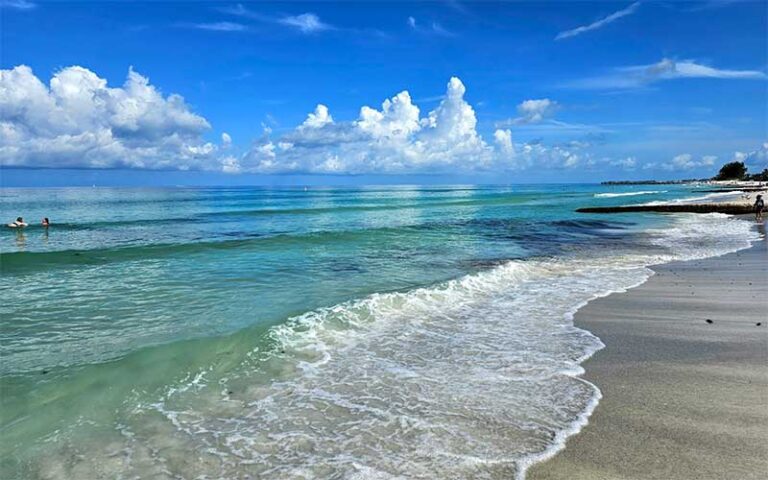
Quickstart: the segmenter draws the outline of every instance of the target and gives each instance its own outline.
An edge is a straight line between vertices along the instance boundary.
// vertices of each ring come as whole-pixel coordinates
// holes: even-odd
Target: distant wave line
[[[637,192],[611,193],[600,193],[594,194],[594,198],[609,198],[631,196],[645,195],[665,193],[668,191],[639,191]]]

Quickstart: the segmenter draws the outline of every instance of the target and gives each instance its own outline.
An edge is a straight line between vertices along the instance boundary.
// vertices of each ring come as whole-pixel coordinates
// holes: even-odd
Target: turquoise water
[[[573,326],[569,314],[591,298],[640,283],[650,274],[646,266],[674,259],[709,256],[747,246],[749,224],[722,216],[588,215],[574,213],[574,208],[701,196],[692,186],[523,186],[502,187],[228,188],[123,189],[119,188],[2,189],[2,217],[9,222],[21,215],[33,225],[23,230],[5,228],[0,237],[2,280],[0,465],[3,478],[187,478],[448,477],[522,475],[527,465],[554,450],[583,422],[600,395],[596,387],[580,379],[580,362],[602,346],[598,338]],[[36,225],[43,216],[52,219],[48,230]]]

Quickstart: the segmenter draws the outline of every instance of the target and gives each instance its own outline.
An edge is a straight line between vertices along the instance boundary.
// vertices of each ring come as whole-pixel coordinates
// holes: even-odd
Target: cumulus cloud
[[[561,32],[555,37],[555,40],[560,40],[577,36],[587,32],[601,28],[621,18],[635,13],[640,5],[640,2],[636,2],[621,10],[617,11],[609,15],[590,24]]]
[[[637,165],[637,161],[636,157],[626,157],[626,158],[614,160],[609,160],[609,164],[612,166],[616,166],[622,168],[626,170],[634,170]]]
[[[219,149],[217,145],[203,141],[202,135],[211,128],[206,119],[192,112],[181,96],[173,94],[164,96],[143,76],[131,69],[123,87],[110,88],[105,80],[86,68],[75,66],[65,68],[56,73],[47,86],[37,78],[29,67],[23,65],[7,70],[0,70],[0,165],[7,166],[130,168],[169,169],[196,169],[209,167]]]
[[[552,100],[546,98],[544,99],[531,99],[523,101],[517,107],[518,117],[509,119],[498,123],[499,126],[519,125],[540,123],[546,119],[550,118],[559,107],[558,103]]]
[[[231,137],[228,133],[224,132],[221,136],[221,147],[225,149],[231,147],[232,142],[232,138]]]
[[[630,89],[643,87],[655,82],[678,79],[689,78],[727,79],[734,80],[764,80],[768,78],[765,72],[756,70],[737,70],[721,69],[699,64],[692,60],[677,61],[669,58],[665,58],[655,64],[623,67],[617,68],[612,72],[605,75],[587,78],[568,83],[566,87],[589,89]]]
[[[706,155],[696,159],[691,153],[683,153],[672,158],[671,162],[665,164],[661,164],[660,168],[667,170],[690,170],[698,168],[715,166],[714,165],[718,157],[713,155]],[[645,168],[656,168],[660,166],[655,163],[648,163]]]
[[[382,102],[381,108],[363,107],[354,121],[336,122],[325,105],[319,105],[301,125],[276,140],[269,138],[255,144],[240,160],[237,166],[241,171],[265,172],[354,173],[389,173],[477,171],[493,168],[514,168],[514,149],[510,130],[497,130],[494,134],[494,144],[489,144],[477,132],[477,120],[474,110],[464,98],[467,89],[460,80],[454,77],[449,80],[445,97],[437,107],[424,117],[406,90]]]
[[[229,173],[309,173],[330,174],[395,173],[464,173],[513,170],[527,168],[566,168],[591,167],[597,163],[591,156],[589,142],[572,141],[550,146],[538,141],[515,144],[512,129],[496,128],[488,142],[478,133],[476,112],[465,99],[466,87],[458,78],[451,78],[438,106],[425,113],[413,101],[407,90],[384,100],[379,107],[363,106],[352,120],[336,120],[327,105],[320,104],[297,126],[275,137],[271,129],[265,125],[263,135],[246,150],[239,150],[228,133],[221,133],[218,145],[202,138],[212,128],[205,118],[195,113],[178,94],[163,95],[146,78],[131,69],[123,86],[110,87],[105,79],[85,68],[74,66],[58,71],[46,85],[25,65],[0,71],[0,165],[71,168],[113,168],[217,170]],[[544,99],[521,102],[519,112],[525,122],[536,122],[548,115],[556,103]],[[683,156],[672,163],[677,168],[690,168],[692,162],[708,163],[708,157],[697,160]],[[635,159],[626,159],[612,163],[606,158],[600,164],[633,168]],[[765,152],[737,153],[744,158],[765,158]]]
[[[328,108],[324,105],[318,104],[314,113],[309,113],[307,119],[302,123],[301,127],[306,128],[321,128],[326,125],[333,123],[333,119],[329,112]]]

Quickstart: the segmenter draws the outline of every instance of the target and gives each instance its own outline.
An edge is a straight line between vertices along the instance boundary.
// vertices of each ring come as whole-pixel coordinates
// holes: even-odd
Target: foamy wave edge
[[[574,421],[569,428],[560,431],[549,448],[537,454],[528,456],[524,460],[517,462],[520,467],[516,480],[525,480],[527,472],[532,466],[549,460],[565,449],[568,438],[579,433],[589,423],[589,419],[603,397],[602,392],[597,385],[582,378],[579,375],[575,377],[594,388],[595,394],[593,398],[581,413]],[[572,322],[577,312],[593,301],[602,298],[619,293],[625,293],[646,283],[656,273],[650,267],[663,265],[677,261],[691,261],[722,256],[751,248],[756,241],[760,240],[761,236],[757,234],[745,239],[746,243],[728,250],[713,254],[680,259],[672,258],[667,261],[648,264],[645,269],[649,272],[646,278],[629,287],[605,292],[599,294],[577,306],[569,316]],[[596,337],[603,346],[581,359],[579,363],[583,363],[606,346],[596,335],[584,330]],[[702,217],[723,218],[731,218],[729,215],[714,213],[705,215],[695,214],[688,214]],[[734,219],[733,220],[748,224],[746,220]],[[753,227],[751,232],[756,233]]]
[[[665,190],[661,191],[642,191],[632,192],[610,193],[597,193],[592,196],[598,198],[610,198],[630,196],[634,196],[656,194],[665,193],[668,191]]]

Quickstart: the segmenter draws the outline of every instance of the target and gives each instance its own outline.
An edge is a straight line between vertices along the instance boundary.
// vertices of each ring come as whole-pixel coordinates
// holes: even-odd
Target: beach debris
[[[713,324],[713,320],[709,319],[707,319],[705,320],[707,324]]]

